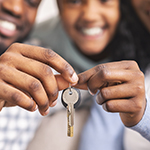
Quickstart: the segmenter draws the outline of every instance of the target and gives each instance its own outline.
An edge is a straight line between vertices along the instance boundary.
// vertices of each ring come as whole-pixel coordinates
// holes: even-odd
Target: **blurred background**
[[[42,0],[41,4],[38,10],[38,14],[36,19],[36,23],[38,23],[46,20],[47,19],[57,15],[58,14],[58,10],[56,4],[56,0]]]

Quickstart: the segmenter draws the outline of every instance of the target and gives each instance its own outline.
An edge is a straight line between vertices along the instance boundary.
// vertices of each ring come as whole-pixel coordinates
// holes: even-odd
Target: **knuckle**
[[[111,77],[111,72],[109,70],[105,69],[101,71],[101,75],[100,73],[102,79],[105,80],[109,79],[110,75]]]
[[[67,72],[71,75],[69,76],[72,76],[74,72],[70,65],[69,64],[65,62],[63,65],[64,66],[64,70],[62,71]]]
[[[100,73],[98,73],[99,75],[103,80],[109,78],[111,72],[108,70],[105,64],[101,64],[97,66],[96,65],[95,71]]]
[[[107,100],[108,96],[109,98],[110,93],[108,89],[104,88],[102,88],[101,91],[101,95],[104,100]]]
[[[33,91],[34,92],[38,91],[42,88],[41,84],[38,80],[34,80],[30,83],[29,88],[29,89]]]
[[[55,91],[51,93],[50,96],[50,97],[55,98],[57,98],[58,94],[58,91]]]
[[[146,90],[145,89],[144,85],[140,84],[139,84],[135,87],[136,89],[136,93],[142,93]]]
[[[42,102],[39,107],[40,110],[46,111],[49,106],[49,101],[48,100],[43,102]]]
[[[8,52],[6,52],[0,56],[0,59],[1,63],[7,63],[7,64],[12,62],[14,59],[12,53]]]
[[[29,103],[26,107],[27,110],[32,111],[34,110],[34,102],[30,102],[32,103]]]
[[[143,107],[143,101],[135,100],[133,101],[134,105],[133,103],[134,108],[133,106],[134,110],[131,111],[136,112],[142,111],[141,110]]]
[[[133,68],[138,67],[138,65],[136,61],[132,60],[130,61],[123,61],[127,66],[126,70],[127,69],[128,69],[132,67]]]
[[[103,70],[107,67],[103,64],[99,64],[101,65],[97,65],[95,68],[95,71],[98,72]]]
[[[12,93],[11,98],[13,102],[13,103],[17,104],[21,102],[20,101],[22,100],[22,98],[21,94],[20,94],[16,92],[14,93]]]
[[[0,76],[5,75],[5,73],[6,67],[4,65],[0,65]]]
[[[53,73],[50,67],[46,65],[42,65],[42,72],[41,70],[42,76],[49,76],[53,75]]]
[[[137,71],[137,76],[138,74],[139,78],[144,79],[144,73],[141,71]]]
[[[87,82],[87,78],[86,74],[83,73],[79,74],[78,78],[79,76],[78,84],[82,84],[86,82]]]
[[[8,49],[8,51],[14,51],[19,48],[22,44],[20,43],[13,43]]]
[[[136,61],[132,60],[131,62],[130,60],[130,65],[134,66],[132,67],[137,67],[138,65]]]
[[[57,57],[57,55],[53,50],[49,49],[46,49],[42,52],[44,52],[44,55],[47,60],[51,59],[51,60]]]

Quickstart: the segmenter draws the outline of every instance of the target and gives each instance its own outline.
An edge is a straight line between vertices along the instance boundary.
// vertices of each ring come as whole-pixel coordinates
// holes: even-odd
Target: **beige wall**
[[[45,20],[58,14],[58,8],[57,10],[56,0],[42,0],[42,1],[38,10],[38,12],[36,20],[37,23],[41,22]]]

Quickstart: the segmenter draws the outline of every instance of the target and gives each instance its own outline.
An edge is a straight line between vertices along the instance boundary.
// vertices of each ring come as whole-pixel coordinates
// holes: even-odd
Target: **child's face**
[[[119,21],[120,15],[119,0],[58,0],[58,3],[62,20],[63,23],[66,30],[72,39],[83,53],[87,55],[95,55],[101,53],[111,40],[113,37]]]
[[[144,23],[145,26],[148,30],[150,33],[150,0],[131,0],[132,3],[134,8],[135,8],[135,10],[143,23]]]

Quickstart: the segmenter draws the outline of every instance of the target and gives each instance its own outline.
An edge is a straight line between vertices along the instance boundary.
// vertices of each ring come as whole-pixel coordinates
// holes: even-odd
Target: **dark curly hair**
[[[142,70],[144,73],[146,68],[150,62],[150,34],[149,32],[142,23],[136,14],[131,4],[130,0],[120,0],[121,18],[120,22],[118,26],[117,33],[114,39],[111,43],[111,48],[113,48],[111,55],[114,61],[121,60],[135,60],[138,64],[141,70]]]

